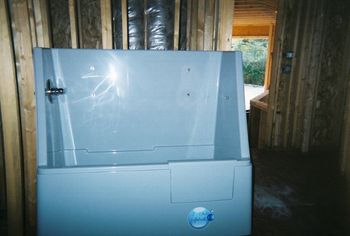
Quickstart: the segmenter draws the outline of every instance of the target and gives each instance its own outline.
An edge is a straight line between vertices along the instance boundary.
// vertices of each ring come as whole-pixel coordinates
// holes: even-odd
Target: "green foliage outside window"
[[[263,85],[264,83],[265,71],[266,55],[268,43],[268,39],[244,39],[238,38],[240,39],[232,39],[232,49],[238,51],[242,51],[243,55],[243,63],[244,81],[246,84]]]

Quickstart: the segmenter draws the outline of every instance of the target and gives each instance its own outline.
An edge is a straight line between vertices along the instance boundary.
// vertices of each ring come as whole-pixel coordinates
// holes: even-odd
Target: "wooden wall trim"
[[[8,229],[9,235],[23,235],[23,206],[22,173],[22,168],[20,132],[20,117],[18,108],[19,106],[18,101],[16,76],[12,42],[8,12],[7,1],[5,0],[0,0],[0,56],[1,60],[0,67],[1,74],[0,79],[0,99],[2,126],[3,127],[5,167],[6,179],[7,205],[7,211]]]

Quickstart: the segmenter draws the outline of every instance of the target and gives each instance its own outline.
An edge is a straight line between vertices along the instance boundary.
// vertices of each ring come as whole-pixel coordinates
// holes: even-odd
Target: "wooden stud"
[[[77,5],[76,0],[69,0],[68,5],[69,3],[69,14],[70,24],[71,42],[71,47],[74,48],[78,48],[79,46],[79,42],[78,38],[79,32],[78,34],[77,19],[76,13],[77,13],[76,7]],[[102,7],[101,8],[102,10]]]
[[[208,0],[206,1],[205,12],[205,17],[204,36],[204,50],[213,50],[214,29],[214,25],[215,7],[215,0]]]
[[[11,0],[12,8],[12,26],[14,38],[16,64],[17,66],[17,78],[19,86],[20,110],[21,116],[22,138],[23,149],[24,167],[25,193],[25,202],[26,223],[29,233],[34,232],[36,221],[36,151],[35,138],[36,134],[35,121],[35,109],[34,86],[34,73],[32,55],[32,44],[30,28],[30,21],[28,11],[27,0]]]
[[[112,43],[113,45],[112,36],[112,25],[111,6],[111,0],[100,0],[101,12],[101,21],[102,27],[101,25],[102,35],[102,45],[103,49],[112,49]]]
[[[278,96],[278,88],[281,70],[280,66],[282,59],[282,45],[285,35],[285,27],[287,19],[285,13],[287,5],[287,1],[279,1],[278,11],[276,23],[276,34],[274,42],[274,49],[272,59],[272,67],[270,83],[269,91],[268,108],[266,122],[265,142],[267,147],[272,147],[276,144],[273,135],[275,123],[279,121],[279,114],[275,114],[279,111],[277,111],[276,97]]]
[[[284,92],[285,97],[281,103],[281,108],[284,110],[283,115],[283,121],[281,125],[281,131],[284,133],[279,136],[282,137],[281,143],[283,148],[287,148],[290,147],[290,138],[289,138],[292,133],[293,128],[291,124],[291,119],[294,113],[295,103],[294,104],[295,94],[295,84],[300,79],[296,78],[297,72],[297,67],[296,69],[297,61],[295,56],[287,63],[291,63],[292,70],[289,76],[289,80],[284,82],[285,84],[285,94]],[[291,51],[295,54],[300,43],[299,37],[300,33],[300,29],[304,24],[301,25],[302,20],[301,17],[304,13],[303,9],[304,5],[300,3],[293,7],[296,13],[295,22],[293,18],[293,28],[287,33],[289,33],[286,44],[288,48],[284,48]]]
[[[5,209],[6,211],[6,185],[5,178],[6,180],[5,164],[5,160],[3,143],[2,122],[1,117],[0,120],[0,210],[4,211]],[[1,116],[1,103],[0,105],[0,118]],[[0,97],[1,99],[1,94]]]
[[[341,155],[341,165],[340,165],[342,173],[346,176],[349,181],[350,179],[350,79],[347,79],[347,82],[345,82],[344,87],[347,88],[346,91],[346,97],[344,113],[343,125],[343,129],[341,145],[340,153]],[[343,71],[342,71],[344,78],[350,78],[350,23],[348,26],[346,42],[346,46],[344,55],[346,55],[344,60],[343,61]]]
[[[232,38],[232,30],[233,18],[234,4],[234,0],[222,0],[220,1],[219,2],[219,14],[218,19],[219,17],[218,34],[218,50],[225,51],[229,51],[231,50]]]
[[[303,133],[301,143],[301,151],[305,152],[309,151],[311,138],[312,126],[312,120],[316,103],[316,96],[318,88],[318,78],[320,74],[321,65],[320,64],[320,55],[323,50],[325,41],[323,36],[324,30],[324,16],[318,20],[314,20],[314,31],[311,45],[313,45],[310,57],[310,61],[307,72],[308,76],[308,80],[305,86],[307,87],[305,96],[303,100],[304,106],[304,114],[302,124],[303,129]],[[316,9],[322,9],[324,5],[324,1],[319,1],[321,2],[315,5]]]
[[[346,176],[349,181],[350,179],[350,80],[348,80],[347,89],[346,101],[345,108],[343,126],[343,131],[341,145],[340,153],[341,155],[341,163],[340,168],[341,166],[341,172]],[[350,62],[350,59],[346,60]],[[347,76],[350,77],[349,73]],[[348,58],[350,58],[349,55]]]
[[[215,52],[218,48],[218,33],[219,17],[219,1],[217,0],[215,0],[214,13],[214,17],[213,40],[213,50],[215,50]]]
[[[187,0],[187,20],[186,24],[187,28],[186,29],[186,50],[190,50],[191,48],[191,38],[192,26],[191,22],[192,16],[192,0]]]
[[[175,5],[174,22],[174,44],[173,46],[174,50],[178,50],[179,44],[179,38],[180,20],[180,0],[175,0]]]
[[[191,16],[191,44],[190,49],[192,50],[196,50],[197,48],[197,31],[198,13],[198,1],[200,0],[192,0],[192,4],[191,9],[192,9]]]
[[[196,50],[203,50],[204,48],[204,33],[205,15],[205,5],[206,1],[200,0],[198,0],[197,20],[197,37]]]
[[[34,9],[35,21],[36,40],[37,42],[36,46],[39,47],[44,47],[48,48],[52,46],[51,40],[50,23],[48,10],[47,1],[45,0],[33,0]]]
[[[122,10],[122,29],[123,45],[123,49],[128,49],[128,19],[127,4],[127,0],[121,0],[122,2],[121,6]]]
[[[264,89],[267,90],[269,89],[270,83],[271,72],[273,51],[275,25],[274,24],[270,24],[268,36],[268,44],[267,53],[265,70]]]
[[[35,26],[35,20],[34,11],[33,2],[32,0],[28,0],[27,2],[28,6],[28,10],[30,26],[30,30],[32,41],[32,48],[37,47],[37,42]]]
[[[7,214],[7,222],[9,235],[23,235],[23,212],[22,171],[20,131],[20,119],[17,89],[16,76],[10,25],[8,13],[7,0],[0,0],[0,55],[1,61],[0,66],[0,70],[2,74],[0,77],[0,96],[1,116],[2,122],[4,151],[6,174]]]

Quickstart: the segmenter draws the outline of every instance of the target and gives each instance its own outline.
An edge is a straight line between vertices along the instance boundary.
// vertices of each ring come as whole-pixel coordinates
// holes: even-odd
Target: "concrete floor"
[[[255,166],[253,234],[254,235],[316,235],[320,236],[325,235],[350,235],[349,225],[350,226],[349,212],[350,197],[346,182],[343,177],[339,175],[338,166],[337,155],[331,152],[326,152],[304,155],[296,153],[256,152],[252,152],[254,166]]]

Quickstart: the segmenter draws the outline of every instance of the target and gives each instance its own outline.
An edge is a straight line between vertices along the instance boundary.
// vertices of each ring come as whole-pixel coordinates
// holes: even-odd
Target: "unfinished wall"
[[[298,0],[286,0],[280,2],[279,10],[277,18],[277,25],[269,101],[265,143],[267,147],[308,151],[312,149],[339,149],[341,135],[345,96],[344,86],[347,80],[340,71],[343,67],[345,42],[350,18],[348,13],[350,9],[349,1],[343,0],[328,1],[324,0],[319,1],[315,0],[306,1]],[[287,57],[288,52],[292,52],[292,58]]]

